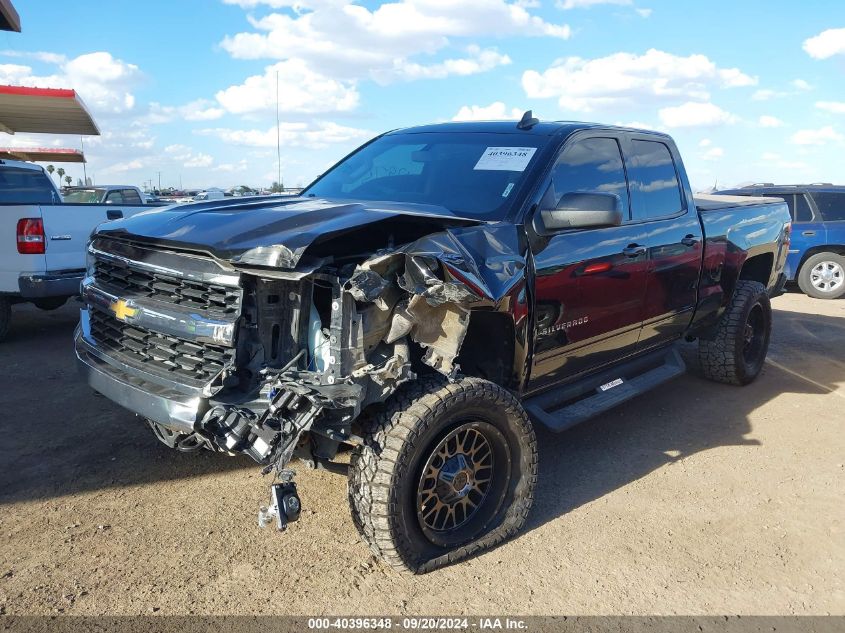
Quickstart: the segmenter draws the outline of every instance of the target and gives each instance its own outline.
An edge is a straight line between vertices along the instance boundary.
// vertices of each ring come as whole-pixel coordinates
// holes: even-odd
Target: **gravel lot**
[[[10,339],[0,346],[0,427],[6,445],[0,460],[0,613],[13,614],[558,614],[845,614],[845,301],[824,302],[791,293],[774,301],[776,323],[769,363],[757,383],[743,389],[704,382],[694,372],[595,421],[558,436],[540,432],[541,482],[528,528],[514,540],[473,560],[421,577],[401,577],[372,558],[359,539],[348,514],[343,476],[301,469],[297,479],[306,512],[284,535],[256,528],[256,509],[266,500],[268,483],[250,460],[210,454],[184,455],[166,449],[135,417],[92,393],[76,376],[71,338],[76,319],[75,303],[49,314],[27,306],[16,306]]]

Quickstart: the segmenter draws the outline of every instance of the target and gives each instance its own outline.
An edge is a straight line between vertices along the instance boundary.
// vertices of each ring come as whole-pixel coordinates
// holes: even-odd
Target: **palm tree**
[[[64,179],[68,186],[71,186],[72,182],[72,177],[68,175]]]
[[[58,174],[59,180],[59,184],[61,185],[62,180],[65,174],[65,170],[61,167],[57,169],[56,173]]]
[[[46,168],[47,172],[52,176],[52,175],[55,171],[55,167],[51,164],[49,164]]]

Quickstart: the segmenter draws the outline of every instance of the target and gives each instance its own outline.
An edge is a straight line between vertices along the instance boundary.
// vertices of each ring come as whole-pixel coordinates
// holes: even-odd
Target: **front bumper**
[[[75,349],[79,371],[91,387],[109,399],[138,415],[156,422],[174,431],[187,434],[191,434],[209,406],[206,399],[189,395],[146,381],[107,362],[106,357],[97,351],[95,347],[86,340],[80,324],[75,333]]]
[[[68,297],[80,294],[80,286],[86,272],[82,270],[64,273],[37,275],[21,275],[18,279],[20,294],[24,299],[37,299],[57,297]]]

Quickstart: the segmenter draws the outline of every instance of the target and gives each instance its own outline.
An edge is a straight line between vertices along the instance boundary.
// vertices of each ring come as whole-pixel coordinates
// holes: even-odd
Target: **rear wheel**
[[[366,442],[352,453],[349,484],[349,498],[354,523],[372,551],[398,570],[425,573],[495,545],[516,533],[523,526],[532,503],[537,476],[537,455],[535,434],[521,406],[509,392],[494,384],[477,378],[463,378],[452,384],[437,378],[427,378],[394,395],[385,410],[368,422]]]
[[[825,252],[814,255],[807,259],[801,267],[798,276],[798,284],[802,291],[809,296],[822,299],[835,299],[845,295],[845,257],[834,253]]]
[[[721,318],[715,336],[711,340],[699,339],[699,357],[702,370],[706,377],[715,381],[738,385],[744,385],[754,381],[761,371],[768,351],[771,329],[771,306],[765,286],[759,282],[740,280],[737,284],[730,304]]]
[[[11,300],[7,297],[0,296],[0,341],[3,341],[7,335],[11,319]]]

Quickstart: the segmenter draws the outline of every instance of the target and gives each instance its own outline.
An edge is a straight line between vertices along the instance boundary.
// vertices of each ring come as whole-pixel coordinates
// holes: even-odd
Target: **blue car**
[[[822,299],[835,299],[845,295],[845,186],[836,186],[826,183],[806,185],[776,185],[769,183],[759,183],[738,189],[719,191],[718,194],[777,197],[784,199],[788,205],[793,221],[791,245],[785,271],[788,281],[797,282],[801,290],[809,296]]]

